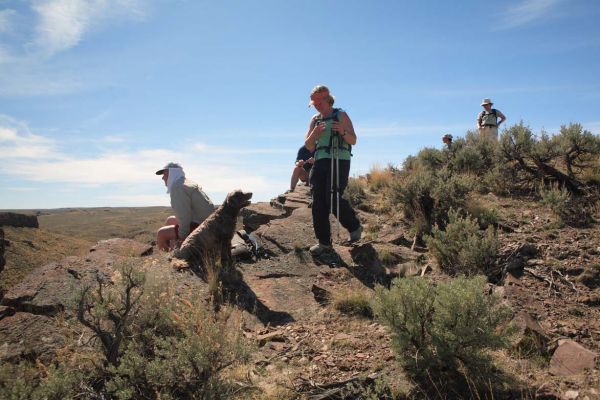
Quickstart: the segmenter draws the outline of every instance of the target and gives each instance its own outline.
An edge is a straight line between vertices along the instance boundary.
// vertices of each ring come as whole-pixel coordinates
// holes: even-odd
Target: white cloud
[[[268,195],[273,187],[273,182],[256,168],[248,168],[248,163],[239,163],[239,157],[199,157],[186,151],[161,148],[143,149],[129,152],[123,151],[101,151],[90,157],[77,157],[77,147],[71,143],[68,149],[62,150],[59,143],[43,136],[33,134],[26,125],[8,117],[0,115],[0,159],[11,161],[0,165],[0,175],[9,179],[14,178],[22,182],[57,184],[62,188],[74,188],[80,191],[91,189],[106,190],[108,200],[113,199],[122,204],[137,205],[164,204],[164,195],[161,202],[156,202],[159,197],[151,193],[156,189],[164,190],[162,180],[153,173],[168,161],[175,160],[183,165],[187,176],[204,187],[210,192],[222,197],[231,190],[238,188]],[[95,141],[90,140],[82,144],[88,146]],[[259,154],[267,149],[255,149]],[[149,194],[148,187],[152,188]]]
[[[502,18],[497,27],[499,29],[509,29],[525,25],[548,17],[558,4],[565,0],[523,0],[511,6],[503,13]]]
[[[47,138],[37,135],[32,134],[27,126],[7,116],[0,115],[0,159],[4,160],[19,159],[37,159],[45,157],[51,157],[55,148],[54,142]]]
[[[4,10],[0,10],[0,33],[8,33],[12,31],[13,29],[13,19],[16,14],[16,11],[11,9],[8,9]]]
[[[31,187],[9,187],[5,189],[13,192],[31,192],[39,190],[37,189],[39,188]]]
[[[74,47],[83,39],[84,35],[111,19],[123,16],[136,19],[143,18],[146,12],[143,1],[129,0],[45,0],[35,3],[32,7],[37,14],[40,22],[36,27],[37,36],[34,42],[36,48],[49,55]]]

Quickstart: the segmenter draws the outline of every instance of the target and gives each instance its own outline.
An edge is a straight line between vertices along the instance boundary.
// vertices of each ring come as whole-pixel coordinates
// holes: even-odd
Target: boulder
[[[8,212],[0,212],[0,226],[22,227],[29,228],[39,228],[37,216],[33,215],[28,215],[16,213]]]
[[[151,255],[153,251],[153,246],[148,244],[144,244],[131,239],[117,238],[113,238],[111,239],[99,241],[95,246],[90,249],[90,252],[99,251],[126,257],[139,257]]]
[[[52,318],[45,316],[26,313],[16,313],[15,315],[1,319],[0,322],[0,360],[4,361],[16,361],[23,358],[32,359],[39,359],[43,361],[49,361],[54,355],[54,351],[65,344],[65,338],[61,333]]]
[[[1,273],[6,263],[5,260],[4,256],[6,243],[7,243],[4,238],[4,233],[3,229],[0,228],[0,271]]]
[[[12,307],[17,311],[49,316],[55,315],[65,309],[65,305],[72,301],[74,295],[84,284],[95,281],[97,273],[110,275],[112,260],[104,254],[96,259],[88,258],[86,262],[78,257],[69,257],[63,260],[45,265],[35,270],[20,283],[9,289],[0,303],[2,305]]]
[[[582,373],[586,370],[590,370],[594,368],[597,354],[585,348],[576,342],[571,340],[561,340],[558,347],[551,358],[549,372],[554,375],[567,376],[577,375]]]

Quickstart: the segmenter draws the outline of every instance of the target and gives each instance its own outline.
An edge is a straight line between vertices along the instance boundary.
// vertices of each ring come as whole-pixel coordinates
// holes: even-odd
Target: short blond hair
[[[330,94],[330,91],[328,87],[324,85],[317,85],[312,89],[310,97],[317,93],[327,93],[327,97],[326,98],[331,106],[332,105],[333,105],[335,101],[335,97],[334,96]]]

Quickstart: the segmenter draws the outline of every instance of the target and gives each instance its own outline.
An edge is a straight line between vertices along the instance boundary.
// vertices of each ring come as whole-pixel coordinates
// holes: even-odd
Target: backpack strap
[[[325,118],[319,118],[314,121],[321,122],[329,120],[332,120],[339,123],[339,112],[342,110],[339,108],[333,108],[333,112],[329,117]],[[315,154],[319,150],[325,150],[329,154],[331,153],[331,149],[333,146],[333,135],[330,135],[330,139],[328,145],[320,146],[315,149]],[[352,156],[351,150],[352,146],[348,144],[343,140],[339,147],[350,152],[350,156]]]

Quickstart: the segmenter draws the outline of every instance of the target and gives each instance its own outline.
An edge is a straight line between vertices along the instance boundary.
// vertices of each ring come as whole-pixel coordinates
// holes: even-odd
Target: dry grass
[[[341,313],[346,314],[371,318],[373,317],[373,313],[371,305],[372,294],[363,291],[359,291],[346,289],[339,292],[334,296],[333,307]]]
[[[148,243],[155,239],[155,232],[173,211],[168,207],[141,207],[139,208],[97,208],[42,210],[15,210],[16,212],[28,214],[38,214],[40,229],[4,227],[6,238],[11,244],[6,250],[6,266],[0,284],[0,293],[23,280],[28,274],[38,267],[54,261],[60,260],[68,256],[78,256],[86,254],[97,241],[116,237],[133,239],[141,242]]]
[[[94,242],[115,237],[128,238],[143,242],[149,242],[155,239],[155,231],[161,227],[168,216],[173,214],[172,209],[165,207],[140,207],[136,208],[91,208],[46,210],[42,211],[38,217],[40,228],[52,232],[88,240]]]
[[[94,243],[84,239],[49,232],[43,229],[3,227],[6,239],[10,241],[10,246],[5,249],[6,265],[1,277],[0,286],[0,293],[22,281],[24,277],[38,267],[54,261],[57,261],[69,256],[86,254]]]
[[[367,176],[367,182],[369,187],[375,192],[387,187],[390,187],[392,182],[394,178],[393,171],[389,168],[383,168],[376,164],[371,167],[371,168]]]

